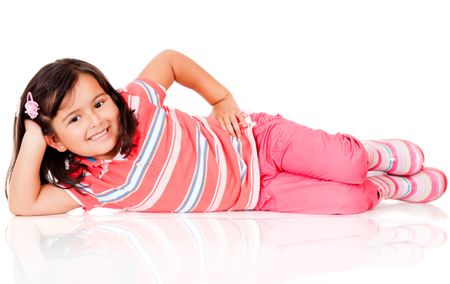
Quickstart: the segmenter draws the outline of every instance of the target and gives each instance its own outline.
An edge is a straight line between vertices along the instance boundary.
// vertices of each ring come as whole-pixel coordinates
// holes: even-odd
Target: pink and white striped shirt
[[[148,79],[139,78],[132,82],[121,93],[137,116],[138,124],[134,140],[135,146],[129,156],[124,159],[119,155],[112,160],[95,160],[91,158],[83,158],[82,162],[88,166],[88,172],[82,184],[87,186],[79,191],[72,188],[65,190],[87,211],[95,207],[123,209],[129,211],[164,212],[195,212],[237,210],[251,210],[255,208],[259,197],[260,179],[256,146],[252,131],[253,124],[248,116],[248,127],[242,130],[241,139],[236,139],[223,130],[215,118],[211,118],[191,116],[183,112],[163,105],[167,93],[158,84]]]

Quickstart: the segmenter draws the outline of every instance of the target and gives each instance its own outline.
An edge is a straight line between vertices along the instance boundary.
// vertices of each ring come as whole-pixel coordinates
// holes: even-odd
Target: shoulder
[[[166,91],[163,86],[154,81],[143,77],[139,77],[127,84],[126,88],[120,89],[122,95],[127,102],[135,100],[138,98],[141,100],[149,101],[150,103],[155,105],[162,106],[166,97]]]

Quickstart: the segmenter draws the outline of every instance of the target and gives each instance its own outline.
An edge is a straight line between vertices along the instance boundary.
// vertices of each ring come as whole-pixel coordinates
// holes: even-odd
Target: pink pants
[[[363,212],[372,209],[378,204],[379,200],[377,189],[373,183],[366,181],[368,166],[368,155],[360,141],[347,134],[339,134],[332,135],[320,130],[314,130],[283,118],[281,115],[271,115],[263,113],[252,113],[250,118],[257,123],[253,130],[257,144],[261,179],[261,191],[256,210],[261,210],[318,214],[351,214]]]

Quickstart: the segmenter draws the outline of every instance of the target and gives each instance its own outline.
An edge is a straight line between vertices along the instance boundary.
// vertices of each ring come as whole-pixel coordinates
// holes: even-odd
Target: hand
[[[37,141],[42,142],[45,144],[46,144],[42,130],[40,126],[34,121],[30,119],[25,119],[24,122],[25,130],[26,130],[25,134],[33,136]]]
[[[237,104],[231,95],[228,95],[226,98],[213,105],[212,111],[209,117],[213,117],[217,119],[221,126],[223,130],[228,132],[232,136],[237,137],[241,137],[240,124],[244,128],[246,127],[245,114],[241,112]]]
[[[42,130],[40,126],[34,121],[30,119],[25,119],[24,122],[24,124],[26,132],[30,132],[36,134],[42,134]]]

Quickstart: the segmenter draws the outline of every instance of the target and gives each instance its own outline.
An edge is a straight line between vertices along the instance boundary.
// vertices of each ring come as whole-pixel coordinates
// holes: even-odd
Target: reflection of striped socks
[[[396,175],[408,175],[415,174],[423,168],[424,156],[422,150],[416,145],[408,141],[397,139],[386,139],[384,140],[370,140],[362,141],[363,144],[368,153],[369,159],[369,170],[376,171],[382,171]]]
[[[440,170],[432,168],[423,168],[420,172],[410,176],[398,176],[386,174],[367,177],[368,180],[377,185],[380,190],[381,199],[396,199],[404,201],[426,203],[434,200],[440,197],[445,192],[447,184],[447,180],[445,174]]]
[[[424,249],[441,246],[445,244],[447,239],[445,231],[438,227],[428,224],[414,224],[412,225],[407,225],[387,227],[380,227],[376,235],[367,241],[370,256],[366,264],[370,266],[382,266],[386,267],[403,266],[420,262],[423,258]]]
[[[410,224],[412,225],[407,225],[387,227],[381,227],[375,236],[370,239],[369,242],[370,246],[382,246],[387,244],[400,243],[404,243],[415,244],[425,248],[428,248],[440,246],[446,243],[446,233],[441,228],[428,224]]]

